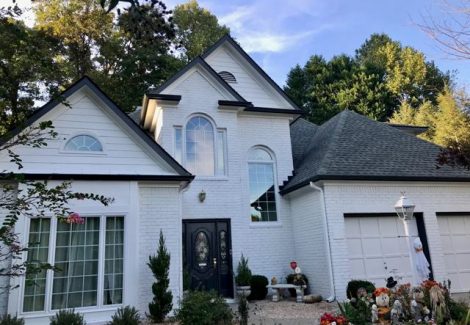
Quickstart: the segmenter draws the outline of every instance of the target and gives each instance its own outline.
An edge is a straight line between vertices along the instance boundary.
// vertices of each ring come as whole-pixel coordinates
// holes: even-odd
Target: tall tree
[[[184,58],[189,61],[201,54],[211,45],[224,35],[230,33],[230,29],[224,25],[220,25],[216,16],[206,9],[199,6],[198,2],[195,0],[190,0],[189,2],[176,6],[173,13],[173,21],[176,27],[176,41],[182,48]]]
[[[0,125],[0,132],[18,125],[32,112],[36,101],[43,101],[47,99],[49,94],[57,88],[57,83],[53,82],[57,74],[57,70],[54,61],[54,55],[59,47],[55,39],[48,36],[43,32],[29,28],[21,21],[8,17],[0,17]]]
[[[344,55],[336,56],[328,61],[317,55],[313,55],[303,68],[297,66],[292,69],[288,76],[285,90],[299,106],[305,110],[309,119],[316,123],[322,123],[343,109],[351,109],[377,120],[384,121],[388,120],[398,108],[401,103],[405,101],[414,108],[419,107],[425,101],[436,102],[438,94],[450,80],[449,74],[442,72],[431,62],[426,61],[422,53],[410,47],[402,47],[400,43],[393,40],[385,34],[373,34],[356,52],[354,58]]]

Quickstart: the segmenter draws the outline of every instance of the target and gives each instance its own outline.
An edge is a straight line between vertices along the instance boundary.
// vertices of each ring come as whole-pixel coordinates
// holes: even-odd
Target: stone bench
[[[278,302],[280,297],[281,291],[281,290],[290,289],[295,289],[296,293],[296,302],[299,303],[303,302],[303,296],[304,286],[297,285],[291,284],[278,284],[274,285],[268,285],[265,287],[273,289],[273,293],[272,300],[274,302]]]

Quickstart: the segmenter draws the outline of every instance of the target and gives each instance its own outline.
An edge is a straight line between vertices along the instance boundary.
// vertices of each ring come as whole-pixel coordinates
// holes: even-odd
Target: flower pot
[[[237,286],[236,289],[236,291],[238,295],[242,295],[246,297],[248,297],[251,293],[251,287],[249,286]]]

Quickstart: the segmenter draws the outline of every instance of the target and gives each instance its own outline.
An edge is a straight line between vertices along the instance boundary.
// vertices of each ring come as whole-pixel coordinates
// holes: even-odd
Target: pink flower
[[[66,223],[73,224],[83,224],[85,223],[85,219],[81,217],[78,213],[74,212],[73,212],[65,219]]]
[[[290,264],[290,266],[294,271],[297,266],[297,262],[295,261],[291,261]]]

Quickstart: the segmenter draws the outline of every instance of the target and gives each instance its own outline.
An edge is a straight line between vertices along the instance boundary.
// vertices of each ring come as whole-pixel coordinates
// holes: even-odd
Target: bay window
[[[54,271],[44,271],[33,276],[26,276],[24,291],[23,306],[23,312],[45,311],[69,308],[74,308],[121,304],[123,297],[124,231],[124,217],[118,216],[93,216],[84,218],[85,222],[81,224],[70,224],[59,221],[55,218],[49,219],[43,218],[30,220],[28,261],[33,263],[38,262],[48,262],[58,269]]]

